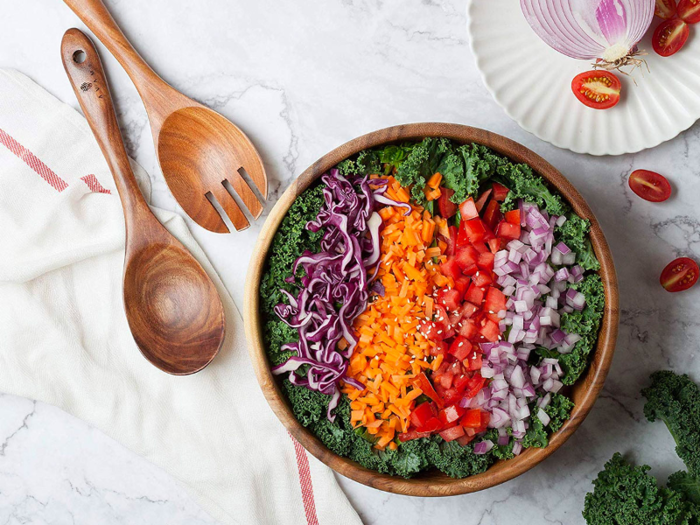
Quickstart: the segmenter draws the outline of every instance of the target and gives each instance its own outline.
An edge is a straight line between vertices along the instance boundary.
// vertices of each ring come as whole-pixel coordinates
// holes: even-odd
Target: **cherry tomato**
[[[663,176],[654,172],[646,170],[636,170],[629,176],[629,185],[633,192],[643,199],[652,202],[661,202],[667,200],[671,194],[671,186],[667,179]]]
[[[682,20],[688,24],[694,24],[700,22],[700,0],[680,0],[678,7],[678,15]]]
[[[572,82],[572,91],[583,104],[594,109],[607,109],[616,105],[620,99],[621,84],[618,78],[612,72],[597,70],[593,70],[577,75]]]
[[[676,0],[656,0],[655,15],[663,19],[667,20],[673,18],[676,14]]]
[[[681,49],[687,41],[689,34],[689,27],[683,20],[677,19],[672,19],[664,22],[659,25],[654,32],[652,39],[652,43],[654,51],[661,56],[666,57],[673,55]]]
[[[673,261],[665,267],[661,274],[660,281],[661,285],[669,292],[677,292],[689,289],[697,282],[700,271],[698,264],[692,259],[686,257],[682,257]]]

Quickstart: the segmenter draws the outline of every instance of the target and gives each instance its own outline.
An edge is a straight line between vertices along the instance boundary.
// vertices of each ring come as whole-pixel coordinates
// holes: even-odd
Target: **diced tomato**
[[[419,432],[427,432],[431,433],[436,431],[442,428],[442,423],[438,417],[434,416],[429,419],[424,426],[418,427],[415,429]]]
[[[468,302],[473,304],[480,305],[483,301],[485,295],[485,291],[474,283],[472,282],[464,298]]]
[[[510,222],[502,221],[501,220],[496,231],[497,236],[503,239],[516,240],[520,238],[521,232],[521,226],[509,223]]]
[[[491,200],[487,206],[484,214],[483,219],[485,223],[491,230],[495,230],[499,222],[502,218],[499,201]]]
[[[477,261],[477,267],[481,269],[481,270],[492,271],[494,267],[495,254],[491,253],[490,251],[486,251],[479,254]]]
[[[481,370],[483,362],[483,355],[478,349],[473,349],[469,356],[463,361],[464,366],[470,371]]]
[[[447,442],[453,441],[464,436],[464,429],[458,425],[451,428],[444,430],[439,433],[440,437],[441,437]]]
[[[472,280],[474,284],[479,287],[485,287],[491,284],[493,280],[489,272],[480,271],[474,276]]]
[[[435,415],[430,403],[422,403],[413,409],[410,416],[411,423],[416,427],[423,427],[428,421],[431,418]]]
[[[409,430],[408,432],[399,434],[398,438],[400,442],[405,442],[417,439],[426,437],[426,438],[431,436],[431,432],[419,432],[416,430]]]
[[[470,220],[479,217],[479,212],[476,207],[474,200],[470,197],[459,206],[461,216],[461,220]]]
[[[454,279],[454,288],[460,292],[463,297],[467,290],[472,280],[467,276],[461,275]]]
[[[462,336],[457,336],[454,340],[450,346],[449,351],[450,354],[455,356],[455,358],[461,361],[467,357],[471,353],[472,349],[472,345],[469,340]]]
[[[481,427],[481,410],[477,409],[469,409],[461,419],[460,423],[463,427],[472,428],[477,428]]]
[[[507,298],[501,291],[494,287],[490,287],[487,291],[486,296],[486,301],[484,305],[484,310],[488,312],[498,313],[499,312],[506,309]]]
[[[454,288],[441,288],[437,293],[437,301],[439,305],[444,307],[448,311],[454,311],[458,310],[462,303],[463,294]]]
[[[461,221],[459,226],[455,248],[462,246],[469,245],[470,243],[465,227],[466,221]]]
[[[487,201],[492,191],[493,190],[489,189],[482,193],[482,194],[478,199],[476,203],[476,207],[478,212],[480,213],[486,204]]]
[[[455,280],[462,275],[462,270],[457,262],[453,256],[448,256],[445,262],[440,265],[440,269],[442,274]]]
[[[468,302],[464,302],[460,308],[461,320],[468,319],[479,309],[476,305]]]
[[[448,425],[457,421],[463,416],[465,411],[457,405],[450,405],[439,412],[438,416],[445,425]]]
[[[442,330],[442,327],[439,327],[435,322],[429,321],[422,321],[419,325],[418,329],[422,335],[431,341],[440,341],[443,339],[442,334],[438,334],[437,332]]]
[[[462,326],[459,331],[460,335],[472,341],[476,339],[479,334],[479,328],[473,320],[470,319],[465,322],[463,322]]]
[[[423,371],[414,378],[413,383],[416,386],[428,397],[437,404],[437,406],[441,408],[444,405],[442,400],[433,387],[430,381],[427,377]]]
[[[486,379],[482,377],[478,372],[471,379],[467,386],[467,390],[466,394],[469,399],[477,395],[480,390],[482,389],[486,382]]]
[[[477,218],[461,222],[460,224],[460,229],[463,227],[468,239],[472,243],[483,241],[487,234],[487,230],[482,220],[478,218]]]
[[[487,428],[489,423],[490,423],[490,415],[487,411],[482,411],[481,414],[481,427],[485,429]]]
[[[454,196],[454,191],[450,189],[445,187],[440,187],[441,194],[438,200],[438,208],[440,216],[446,219],[453,217],[457,212],[458,206],[450,200],[453,194]]]
[[[468,270],[476,266],[477,260],[478,262],[479,253],[472,245],[468,245],[458,247],[454,256],[457,263],[463,271]]]
[[[439,375],[436,374],[434,377],[435,382],[439,385],[444,389],[451,389],[454,375],[449,371]]]
[[[492,187],[493,191],[493,197],[496,201],[500,202],[504,202],[510,190],[506,187],[498,183],[493,183]]]
[[[466,429],[465,431],[465,435],[461,437],[456,440],[459,445],[463,446],[463,447],[468,445],[474,438],[475,440],[475,434],[470,436],[466,434]],[[400,435],[398,439],[401,439]]]
[[[471,376],[465,373],[466,374],[461,374],[453,379],[453,384],[454,388],[460,392],[464,392],[471,378]]]
[[[457,403],[463,396],[463,392],[454,387],[444,391],[442,395],[445,406],[446,405]]]
[[[505,248],[506,242],[502,239],[495,238],[493,239],[489,239],[488,243],[489,249],[493,254],[494,254],[501,250]]]
[[[446,253],[448,255],[454,255],[456,249],[456,245],[458,234],[458,230],[456,226],[449,226],[448,230],[449,232],[449,238],[446,238],[445,240],[447,244]]]
[[[488,319],[482,327],[480,333],[487,341],[492,342],[496,342],[499,340],[500,332],[498,324],[489,319]]]
[[[505,213],[505,220],[509,223],[515,225],[521,225],[521,217],[520,210],[515,209],[517,210],[512,210]]]
[[[443,341],[433,341],[434,345],[430,349],[430,355],[435,356],[441,355],[446,356],[448,352],[449,345]]]

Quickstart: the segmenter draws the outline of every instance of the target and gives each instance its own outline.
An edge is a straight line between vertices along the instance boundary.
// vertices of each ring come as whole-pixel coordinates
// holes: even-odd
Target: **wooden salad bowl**
[[[619,320],[617,279],[611,252],[598,222],[585,200],[565,177],[543,158],[516,142],[491,132],[462,125],[438,123],[419,123],[386,128],[357,138],[335,149],[318,160],[291,184],[272,210],[264,225],[256,245],[247,278],[245,297],[245,325],[249,351],[260,386],[272,409],[294,438],[317,458],[342,475],[373,488],[389,492],[413,496],[446,496],[474,492],[495,486],[519,476],[551,455],[575,432],[593,407],[610,368],[615,348]],[[269,249],[276,232],[293,201],[315,181],[343,160],[365,149],[397,142],[420,140],[425,137],[446,137],[460,143],[477,143],[488,147],[516,162],[527,164],[559,191],[578,215],[589,220],[591,224],[590,238],[596,255],[601,265],[600,274],[605,290],[606,303],[598,341],[588,370],[571,389],[571,397],[575,405],[570,418],[551,438],[545,449],[529,448],[514,459],[497,461],[484,473],[460,479],[451,478],[437,470],[421,473],[410,479],[378,473],[332,452],[315,436],[298,422],[270,367],[265,348],[259,305],[259,287]]]

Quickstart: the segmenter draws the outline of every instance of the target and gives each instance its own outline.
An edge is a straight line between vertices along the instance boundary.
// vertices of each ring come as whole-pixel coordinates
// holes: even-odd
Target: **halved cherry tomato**
[[[678,7],[678,15],[682,20],[688,24],[694,24],[700,22],[700,0],[680,0]]]
[[[676,6],[676,0],[656,0],[655,15],[663,19],[667,20],[673,18],[676,14],[677,11]]]
[[[479,217],[479,212],[472,197],[463,202],[459,207],[460,212],[462,220],[470,220]]]
[[[571,87],[574,94],[584,105],[594,109],[607,109],[616,105],[620,101],[621,84],[617,76],[610,72],[599,70],[592,70],[578,75],[573,79]]]
[[[652,39],[652,43],[654,51],[661,56],[666,57],[673,55],[681,49],[687,41],[689,34],[689,25],[682,20],[678,19],[672,19],[664,22],[659,25],[654,32]]]
[[[698,264],[692,259],[686,257],[682,257],[673,261],[666,266],[662,272],[660,279],[661,284],[668,292],[677,292],[689,289],[697,282],[700,271]]]
[[[458,209],[458,206],[450,200],[451,197],[454,193],[454,191],[450,189],[445,187],[441,187],[441,194],[438,200],[438,207],[439,213],[443,218],[448,219],[455,215]]]
[[[645,200],[653,202],[661,202],[667,200],[671,194],[671,186],[667,179],[658,173],[646,170],[636,170],[630,175],[628,183],[633,192]]]

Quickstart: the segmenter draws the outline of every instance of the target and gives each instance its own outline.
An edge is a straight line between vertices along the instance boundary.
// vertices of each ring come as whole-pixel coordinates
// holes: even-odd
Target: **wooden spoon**
[[[117,59],[132,79],[145,105],[149,118],[160,165],[171,192],[187,214],[205,229],[226,234],[229,230],[209,199],[215,198],[238,231],[249,227],[249,221],[222,182],[228,181],[253,218],[258,218],[263,210],[262,204],[241,175],[242,170],[247,173],[264,200],[268,191],[266,174],[258,152],[248,138],[239,128],[219,114],[180,93],[165,82],[145,63],[123,34],[101,0],[64,0],[67,4],[95,34]]]
[[[80,104],[114,177],[124,210],[126,226],[126,251],[124,271],[124,302],[128,322],[136,343],[145,357],[163,371],[177,375],[191,374],[204,368],[216,356],[224,340],[225,324],[222,304],[213,283],[198,262],[160,223],[151,212],[137,185],[120,133],[110,93],[97,52],[89,38],[78,29],[70,29],[64,35],[61,48],[63,64]]]

